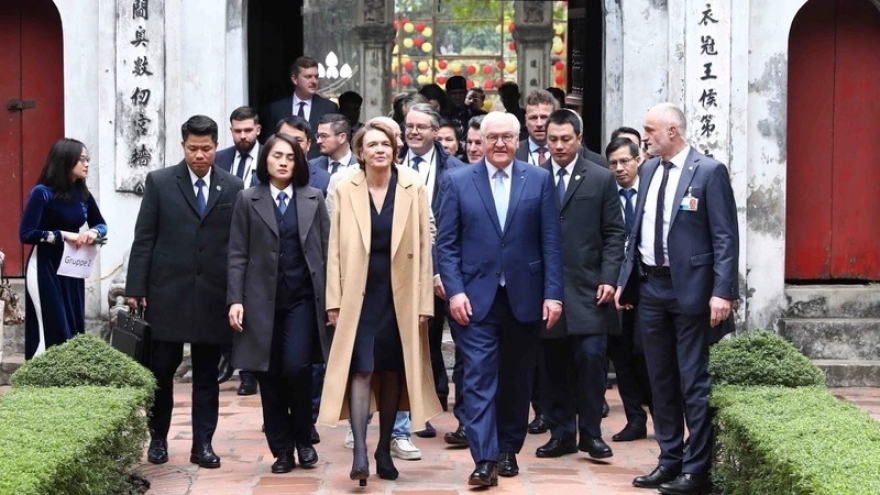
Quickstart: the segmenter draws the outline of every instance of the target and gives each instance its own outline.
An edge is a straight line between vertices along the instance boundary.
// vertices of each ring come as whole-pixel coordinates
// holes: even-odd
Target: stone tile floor
[[[466,479],[472,468],[469,451],[446,448],[441,435],[457,426],[451,412],[444,413],[432,422],[439,432],[435,439],[413,438],[422,451],[421,461],[394,460],[401,474],[398,480],[390,482],[371,476],[368,487],[360,488],[348,478],[352,453],[342,447],[345,427],[334,429],[319,427],[322,440],[316,447],[320,457],[319,465],[310,470],[298,468],[289,474],[273,475],[269,468],[273,462],[260,429],[262,422],[259,396],[242,397],[236,396],[237,382],[221,385],[221,415],[214,446],[224,465],[216,470],[201,469],[187,462],[190,443],[190,384],[177,384],[175,392],[175,413],[169,438],[170,462],[158,467],[145,462],[138,469],[153,484],[147,495],[263,495],[307,493],[312,494],[388,494],[450,495],[482,491],[467,487]],[[494,494],[551,494],[642,495],[657,492],[631,487],[631,478],[648,471],[655,465],[658,449],[653,437],[630,443],[610,443],[615,455],[606,462],[590,460],[583,452],[556,459],[539,459],[534,456],[535,449],[549,439],[549,434],[528,436],[522,452],[518,457],[521,473],[516,478],[501,478],[498,487],[488,490]],[[857,405],[875,419],[880,421],[880,388],[831,388],[833,395]],[[611,407],[611,415],[602,422],[603,434],[606,440],[623,427],[625,420],[616,390],[609,390],[606,396]],[[368,444],[373,446],[378,433],[377,427],[372,426],[368,434]],[[0,395],[10,389],[0,386]]]
[[[242,397],[236,396],[237,382],[221,385],[221,416],[214,442],[215,451],[221,456],[223,465],[217,470],[200,469],[188,463],[190,443],[190,385],[181,383],[176,387],[174,419],[169,437],[170,462],[159,467],[144,463],[140,471],[153,483],[148,495],[263,495],[305,493],[316,494],[397,494],[452,495],[482,490],[467,487],[466,480],[473,466],[468,449],[448,449],[442,439],[443,433],[455,429],[456,423],[450,411],[432,421],[439,435],[432,439],[412,438],[423,454],[420,461],[394,460],[401,476],[392,483],[372,475],[366,488],[360,488],[348,478],[352,453],[342,447],[346,428],[319,428],[322,440],[316,447],[320,458],[318,465],[310,470],[299,468],[284,476],[270,473],[272,458],[260,429],[262,422],[259,396]],[[640,495],[657,492],[631,487],[632,477],[651,471],[656,462],[659,448],[651,435],[645,440],[626,443],[610,443],[610,437],[624,426],[625,420],[617,390],[609,390],[606,396],[612,410],[602,425],[603,435],[614,450],[614,457],[595,462],[581,452],[556,459],[540,459],[534,456],[535,449],[549,439],[549,434],[529,435],[519,457],[520,475],[513,478],[500,478],[498,487],[490,490],[493,494],[591,494]],[[880,421],[880,388],[832,389],[835,396],[853,402]],[[371,426],[368,436],[368,446],[374,446],[379,428]]]

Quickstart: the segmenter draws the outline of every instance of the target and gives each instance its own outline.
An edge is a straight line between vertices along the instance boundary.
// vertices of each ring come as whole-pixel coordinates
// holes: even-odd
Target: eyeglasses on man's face
[[[486,141],[490,143],[495,144],[500,139],[503,143],[508,144],[512,143],[516,140],[518,136],[512,133],[508,133],[506,134],[489,134],[485,136]]]
[[[434,127],[424,124],[406,124],[404,129],[408,132],[416,132],[422,134],[428,131]]]

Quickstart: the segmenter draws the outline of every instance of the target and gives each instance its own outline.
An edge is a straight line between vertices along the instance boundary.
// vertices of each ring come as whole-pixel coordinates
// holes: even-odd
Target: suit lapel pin
[[[575,178],[576,181],[578,181],[582,178],[581,177],[580,175],[576,175]]]
[[[693,170],[693,166],[689,166],[689,170],[692,171]]]
[[[222,189],[220,185],[216,185],[216,189],[217,191],[221,191],[221,189]]]

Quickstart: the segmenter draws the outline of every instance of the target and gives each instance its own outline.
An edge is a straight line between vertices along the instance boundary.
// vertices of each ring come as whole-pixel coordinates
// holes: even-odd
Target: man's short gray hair
[[[516,116],[510,113],[498,111],[492,111],[485,115],[480,126],[480,132],[485,137],[487,127],[491,124],[496,123],[504,123],[510,125],[512,128],[512,132],[518,136],[520,131],[520,123]]]
[[[409,112],[417,112],[422,113],[428,115],[431,119],[432,127],[437,128],[439,127],[440,118],[440,114],[428,103],[418,103],[409,107]]]

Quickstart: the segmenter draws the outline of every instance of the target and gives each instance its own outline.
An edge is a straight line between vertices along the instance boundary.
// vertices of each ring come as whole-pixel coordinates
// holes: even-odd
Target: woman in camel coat
[[[427,421],[442,412],[434,387],[427,341],[426,322],[433,312],[431,244],[427,193],[418,175],[409,169],[396,167],[397,143],[392,129],[382,123],[368,122],[353,139],[354,151],[363,170],[344,178],[335,190],[329,242],[326,301],[328,320],[336,329],[329,356],[318,423],[335,428],[340,419],[351,418],[355,446],[351,478],[365,485],[369,472],[365,441],[368,414],[378,408],[380,415],[380,436],[375,456],[378,474],[384,479],[396,479],[397,473],[390,456],[390,436],[397,410],[411,412],[413,429],[424,429]]]

